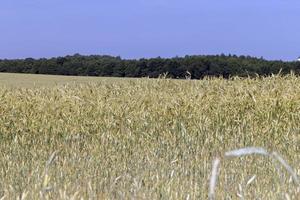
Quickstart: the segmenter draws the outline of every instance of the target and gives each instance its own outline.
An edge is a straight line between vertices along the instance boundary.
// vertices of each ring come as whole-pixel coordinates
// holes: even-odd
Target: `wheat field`
[[[210,178],[214,159],[220,157],[221,161],[215,194],[217,199],[300,199],[300,187],[285,170],[271,159],[262,155],[252,155],[228,158],[224,156],[224,152],[245,147],[261,147],[271,152],[277,151],[293,169],[296,175],[300,175],[300,79],[292,75],[250,79],[233,78],[229,80],[218,78],[199,80],[141,79],[132,79],[117,81],[106,79],[89,80],[84,82],[75,82],[71,84],[46,84],[42,87],[29,87],[30,85],[11,87],[17,82],[8,78],[4,80],[2,75],[0,90],[0,199],[154,199],[208,199]],[[32,74],[31,81],[35,82]]]
[[[120,82],[130,80],[134,80],[134,78],[125,78],[103,77],[99,77],[77,76],[70,76],[54,75],[32,74],[10,73],[0,73],[0,86],[10,87],[15,88],[30,88],[51,87],[64,85],[68,84],[69,85],[74,85],[90,83],[90,82],[94,83],[103,82],[101,81],[110,82]]]

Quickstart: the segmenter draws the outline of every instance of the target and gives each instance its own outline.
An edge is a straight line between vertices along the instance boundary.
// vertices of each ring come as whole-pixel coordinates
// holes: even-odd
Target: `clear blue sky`
[[[227,53],[242,55],[262,56],[267,59],[274,59],[293,60],[300,55],[300,0],[295,0],[0,0],[0,58],[51,57],[77,53],[84,54],[102,54],[119,55],[124,58],[158,57],[156,56],[166,57],[201,54],[214,54]]]

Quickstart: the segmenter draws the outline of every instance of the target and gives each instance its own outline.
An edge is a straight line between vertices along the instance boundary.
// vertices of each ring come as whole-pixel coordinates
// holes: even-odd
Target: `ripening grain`
[[[292,75],[285,77],[274,77],[259,79],[210,79],[198,81],[187,80],[149,79],[139,79],[115,82],[103,80],[99,82],[75,84],[65,86],[61,85],[44,88],[0,87],[0,199],[42,199],[208,199],[209,191],[209,179],[211,174],[213,158],[221,158],[221,166],[215,193],[217,199],[262,199],[299,199],[299,188],[292,180],[289,174],[284,172],[279,164],[276,168],[271,158],[260,156],[248,156],[223,160],[222,155],[229,150],[252,146],[262,147],[269,152],[279,152],[299,176],[300,171],[300,79]]]

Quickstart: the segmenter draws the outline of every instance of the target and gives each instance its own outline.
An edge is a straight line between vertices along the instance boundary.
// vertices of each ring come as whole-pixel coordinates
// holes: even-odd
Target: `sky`
[[[0,59],[7,58],[24,58],[31,57],[35,58],[71,55],[78,53],[85,55],[94,54],[119,56],[127,58],[172,57],[176,56],[228,54],[245,55],[260,57],[271,60],[295,60],[300,54],[300,0],[294,0],[25,0],[0,0]]]

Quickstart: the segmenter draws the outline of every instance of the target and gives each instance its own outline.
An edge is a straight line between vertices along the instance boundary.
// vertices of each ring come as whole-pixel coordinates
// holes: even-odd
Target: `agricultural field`
[[[300,174],[300,79],[292,75],[282,77],[276,76],[266,78],[246,79],[235,78],[228,80],[217,78],[198,80],[142,79],[119,79],[99,78],[1,74],[0,79],[0,199],[158,199],[208,199],[210,183],[214,159],[220,158],[219,173],[214,190],[215,199],[300,199],[300,186],[297,179]],[[225,152],[246,147],[260,147],[269,152],[277,152],[277,158],[285,159],[280,163],[272,157],[258,154],[242,156],[225,156]]]
[[[0,86],[11,87],[18,88],[16,87],[27,88],[48,87],[50,87],[64,85],[69,84],[67,85],[72,85],[88,83],[92,82],[95,83],[103,81],[108,82],[116,82],[130,80],[134,79],[132,78],[114,78],[98,77],[76,76],[72,76],[50,75],[43,75],[29,74],[7,73],[0,73]]]

